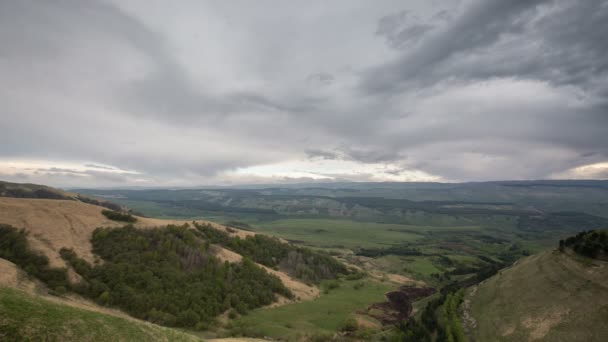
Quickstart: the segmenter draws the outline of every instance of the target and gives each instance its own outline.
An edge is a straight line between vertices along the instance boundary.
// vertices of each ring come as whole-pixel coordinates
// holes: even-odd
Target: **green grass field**
[[[354,286],[358,281],[342,281],[340,287],[332,290],[327,294],[323,294],[318,298],[312,301],[290,304],[281,307],[255,310],[236,320],[235,325],[252,328],[261,335],[273,337],[293,337],[298,334],[320,332],[332,333],[337,331],[347,319],[357,311],[365,308],[372,303],[386,301],[384,294],[392,289],[391,285],[363,279],[364,287],[355,290]]]
[[[76,308],[52,302],[16,289],[0,287],[0,341],[7,341],[147,341],[203,341],[197,337],[175,330],[158,326],[150,323],[141,322]]]
[[[406,242],[413,242],[424,237],[416,233],[417,229],[424,232],[424,228],[414,226],[368,222],[361,222],[349,220],[327,219],[282,219],[275,221],[271,221],[252,225],[258,231],[316,247],[356,248],[361,247],[367,248],[372,247],[385,247]]]
[[[608,262],[593,261],[585,260],[579,257],[552,251],[547,251],[526,258],[479,285],[477,290],[470,288],[465,298],[471,301],[470,313],[477,323],[472,335],[478,341],[604,341],[608,341]]]

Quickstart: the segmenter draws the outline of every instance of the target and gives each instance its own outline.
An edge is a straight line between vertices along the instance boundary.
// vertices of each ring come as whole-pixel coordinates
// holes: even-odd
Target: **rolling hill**
[[[33,249],[42,253],[49,258],[49,264],[53,267],[63,267],[68,266],[59,254],[60,248],[68,248],[74,250],[80,257],[89,262],[95,262],[95,257],[92,251],[91,239],[93,231],[100,227],[122,227],[123,223],[110,220],[101,213],[105,208],[79,201],[58,199],[18,198],[0,197],[0,223],[6,224],[25,229],[28,233],[28,241]],[[295,294],[303,300],[314,298],[319,292],[316,287],[305,284],[282,272],[268,269],[274,274],[280,278]],[[171,224],[181,225],[190,222],[183,220],[165,220],[141,217],[137,217],[136,227],[143,229],[164,226]],[[244,237],[254,235],[254,233],[227,227],[210,222],[200,220],[196,223],[203,223],[234,236]],[[231,262],[238,262],[243,258],[238,254],[216,245],[214,249],[218,258]],[[70,269],[69,275],[74,276]]]
[[[203,341],[196,336],[135,319],[119,311],[98,306],[94,303],[75,296],[56,297],[48,295],[44,285],[30,278],[14,264],[0,258],[0,341],[64,341],[68,340],[89,341]]]
[[[518,261],[513,266],[503,270],[491,278],[468,290],[464,304],[465,325],[469,328],[471,341],[607,341],[608,335],[608,262],[594,259],[587,259],[575,254],[571,251],[561,252],[554,250],[534,255]]]
[[[97,321],[109,326],[95,330],[99,335],[90,340],[103,340],[112,336],[124,336],[123,340],[190,340],[192,336],[146,322],[138,320],[135,326],[125,326],[134,320],[125,313],[112,309],[107,318],[109,308],[100,305],[99,298],[89,296],[84,288],[92,288],[90,284],[100,284],[95,276],[104,271],[104,265],[111,265],[114,251],[101,257],[94,251],[93,240],[94,233],[104,226],[106,232],[129,232],[124,223],[111,220],[102,213],[107,208],[80,200],[78,196],[47,187],[26,185],[19,185],[19,197],[12,197],[14,192],[4,191],[0,200],[0,223],[4,234],[10,234],[12,240],[20,236],[17,229],[21,229],[32,253],[39,254],[47,259],[49,270],[57,275],[60,269],[67,269],[68,294],[60,294],[66,289],[54,287],[48,288],[42,283],[33,278],[27,264],[32,257],[20,252],[21,258],[15,252],[18,248],[5,240],[0,254],[16,262],[23,261],[27,274],[8,260],[0,259],[2,277],[0,281],[1,294],[0,319],[3,323],[2,331],[14,335],[3,335],[7,340],[25,338],[36,339],[44,333],[41,329],[46,325],[44,317],[52,313],[69,321],[74,317],[84,316],[70,327],[50,321],[55,330],[47,332],[50,340],[61,340],[87,331],[87,325]],[[180,255],[182,266],[175,265],[175,270],[182,268],[182,276],[186,278],[191,270],[198,270],[201,262],[206,266],[197,272],[205,272],[208,268],[216,278],[227,272],[226,276],[234,280],[241,279],[247,288],[261,281],[272,281],[273,277],[289,291],[290,298],[277,295],[281,290],[275,290],[276,299],[269,301],[272,307],[314,299],[320,294],[319,288],[311,282],[306,283],[293,275],[287,274],[283,266],[270,267],[250,261],[260,253],[254,250],[244,250],[248,259],[220,244],[205,242],[205,235],[197,231],[195,227],[220,234],[226,243],[231,243],[234,250],[240,243],[250,242],[247,248],[252,248],[254,233],[205,221],[164,220],[135,216],[134,233],[140,239],[153,239],[163,233],[173,250]],[[282,250],[302,253],[280,240],[268,238],[264,240],[274,246],[286,245]],[[118,260],[113,268],[106,268],[107,272],[116,272],[116,268],[128,265],[125,261]],[[58,196],[45,195],[45,199],[35,195],[37,189],[45,189],[45,194],[52,193]],[[116,281],[105,277],[107,293]],[[247,304],[257,306],[262,305],[254,298],[249,298]],[[62,250],[73,253],[70,260],[60,254]],[[148,313],[136,315],[142,319],[153,320]],[[95,268],[95,273],[85,273],[81,267],[87,263],[86,270]],[[239,298],[231,298],[228,306],[238,304]],[[85,308],[78,306],[74,308],[74,297],[79,304],[86,303]],[[132,278],[133,275],[119,271],[118,275]],[[105,244],[111,249],[117,247],[116,243],[110,242]],[[50,293],[57,294],[57,289],[61,290],[59,297],[46,295]],[[191,232],[184,236],[184,228]],[[123,289],[125,285],[120,285],[116,291]],[[74,295],[73,290],[85,297]],[[83,309],[94,313],[81,313]],[[157,279],[162,280],[162,275],[157,274]],[[187,240],[194,236],[196,241]],[[15,308],[22,308],[18,313]],[[139,297],[146,295],[143,291]]]

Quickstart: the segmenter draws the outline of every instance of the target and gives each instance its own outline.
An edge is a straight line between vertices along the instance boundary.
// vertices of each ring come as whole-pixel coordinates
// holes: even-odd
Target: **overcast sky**
[[[71,0],[0,0],[0,180],[42,183],[63,187],[166,186],[321,181],[455,181],[560,178],[608,178],[608,0],[427,0],[257,1]]]

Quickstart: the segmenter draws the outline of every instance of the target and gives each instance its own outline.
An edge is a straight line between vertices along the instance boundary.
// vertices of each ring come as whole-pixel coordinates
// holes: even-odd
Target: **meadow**
[[[394,245],[398,243],[414,242],[424,237],[416,232],[420,227],[395,224],[387,224],[371,222],[360,222],[351,220],[329,219],[281,219],[252,225],[256,231],[280,237],[295,242],[314,247],[335,248],[344,248],[348,249],[374,247],[385,247]]]
[[[295,338],[298,334],[333,333],[339,330],[349,318],[354,318],[357,311],[363,310],[371,304],[386,301],[384,294],[394,288],[394,284],[385,283],[369,279],[364,280],[340,281],[340,286],[325,293],[315,300],[290,304],[280,307],[256,309],[232,322],[235,331],[246,331],[250,334],[252,333],[258,336],[264,336],[288,338]],[[367,316],[366,320],[373,320]]]

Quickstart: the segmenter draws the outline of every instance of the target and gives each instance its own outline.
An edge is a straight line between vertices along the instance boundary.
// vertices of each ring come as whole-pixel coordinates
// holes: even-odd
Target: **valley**
[[[585,267],[581,257],[556,251],[557,242],[583,230],[608,227],[608,218],[588,212],[567,211],[563,199],[536,207],[527,202],[504,202],[506,194],[489,202],[412,201],[409,189],[399,191],[352,186],[358,189],[306,188],[223,190],[77,190],[80,195],[60,190],[23,194],[30,187],[8,185],[4,187],[21,189],[20,197],[0,196],[0,221],[3,225],[4,257],[18,264],[21,281],[5,282],[2,311],[7,313],[15,305],[31,306],[39,296],[41,305],[32,311],[59,310],[67,322],[79,310],[92,309],[91,315],[111,315],[106,324],[118,336],[143,333],[155,340],[253,338],[287,341],[374,340],[440,341],[446,337],[455,340],[490,341],[499,329],[503,340],[541,339],[552,337],[561,321],[573,319],[564,329],[574,335],[581,306],[575,303],[606,297],[604,264],[597,260]],[[587,296],[555,309],[536,312],[531,308],[504,306],[509,297],[529,286],[527,304],[542,309],[555,299],[543,299],[543,291],[562,282],[559,274],[566,270],[563,297],[576,289],[594,288]],[[19,337],[32,329],[26,316],[14,315],[1,328]],[[590,340],[600,340],[607,332],[590,328],[601,321],[605,304],[600,299],[591,310],[598,318],[589,322]],[[526,187],[527,198],[546,197],[551,191],[562,192],[565,185]],[[496,196],[493,183],[488,190],[476,183],[473,198]],[[49,262],[33,269],[26,263],[37,253],[42,253]],[[608,200],[608,188],[592,188],[593,200]],[[78,334],[82,327],[63,327],[52,335],[60,339],[63,333]],[[33,252],[10,252],[10,248],[26,243]],[[415,196],[441,186],[420,184]],[[581,199],[590,191],[587,184],[578,184]],[[364,192],[365,198],[336,196]],[[211,206],[210,193],[223,199]],[[110,203],[117,211],[93,204]],[[126,319],[136,325],[128,327],[118,319]],[[16,229],[25,229],[23,241]],[[520,315],[524,311],[531,313],[529,319]],[[577,184],[567,183],[568,192]],[[74,308],[73,302],[88,304]],[[562,211],[547,211],[552,206]]]
[[[608,0],[491,0],[225,1],[63,0],[59,1],[0,1],[0,332],[0,342],[173,342],[608,342],[608,33]]]

